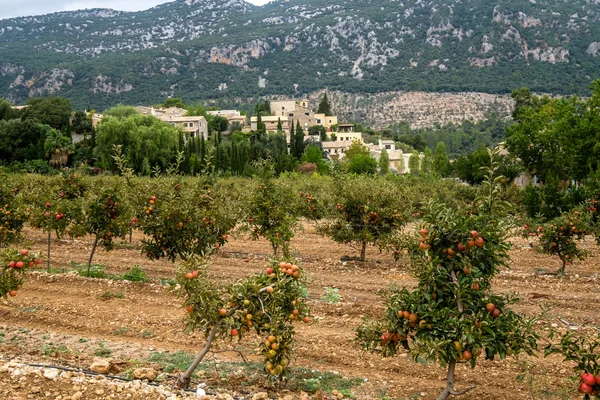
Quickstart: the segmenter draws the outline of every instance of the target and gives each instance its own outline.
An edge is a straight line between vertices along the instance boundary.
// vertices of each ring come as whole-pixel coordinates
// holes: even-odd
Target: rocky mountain
[[[600,77],[600,0],[276,0],[260,8],[241,0],[178,0],[145,11],[131,12],[97,9],[0,20],[0,96],[18,104],[33,96],[59,95],[71,98],[76,106],[100,109],[121,102],[133,104],[161,102],[165,97],[174,95],[188,101],[211,99],[226,104],[240,103],[263,96],[283,95],[299,97],[325,88],[357,94],[398,91],[509,93],[514,87],[527,86],[534,90],[553,93],[585,92],[592,79]]]

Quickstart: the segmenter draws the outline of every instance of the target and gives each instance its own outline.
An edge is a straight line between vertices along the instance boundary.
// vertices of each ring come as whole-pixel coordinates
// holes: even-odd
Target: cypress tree
[[[282,131],[282,125],[281,120],[282,119],[278,118],[277,131],[279,133],[283,132]]]

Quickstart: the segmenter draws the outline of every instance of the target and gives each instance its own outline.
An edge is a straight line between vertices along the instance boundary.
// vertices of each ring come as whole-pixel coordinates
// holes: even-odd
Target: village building
[[[165,108],[157,108],[151,107],[139,106],[135,108],[141,115],[151,115],[156,117],[163,121],[180,128],[191,137],[204,137],[205,141],[209,139],[208,132],[208,124],[206,119],[202,116],[186,116],[187,110],[175,107]]]
[[[241,128],[247,127],[248,123],[247,116],[243,115],[237,110],[216,110],[214,111],[207,111],[207,114],[213,116],[218,116],[226,118],[230,124],[237,122],[240,124]]]

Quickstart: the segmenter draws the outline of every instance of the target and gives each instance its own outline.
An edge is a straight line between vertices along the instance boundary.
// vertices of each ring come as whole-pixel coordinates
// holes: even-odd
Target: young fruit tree
[[[26,221],[26,214],[20,209],[18,200],[14,190],[10,190],[4,182],[6,182],[4,177],[0,174],[0,247],[12,242],[18,237]]]
[[[246,220],[243,229],[250,231],[251,237],[256,240],[262,236],[270,242],[274,254],[276,257],[280,248],[284,257],[289,256],[289,244],[299,226],[298,222],[297,205],[298,200],[291,191],[275,181],[273,168],[269,161],[254,164],[258,174],[254,177],[255,185],[244,207]]]
[[[407,221],[407,205],[402,202],[402,195],[394,185],[384,178],[380,177],[376,178],[360,176],[342,177],[336,182],[335,192],[337,203],[335,213],[332,221],[323,225],[318,228],[319,232],[328,236],[337,242],[347,244],[360,250],[360,261],[365,261],[367,245],[369,244],[383,248],[393,234],[401,229]]]
[[[86,208],[86,231],[94,237],[93,246],[88,260],[87,273],[89,277],[93,257],[97,246],[100,245],[107,251],[113,250],[114,244],[114,238],[124,238],[128,231],[131,218],[128,214],[123,204],[120,203],[120,194],[117,188],[104,189],[98,196],[91,198]]]
[[[45,192],[38,200],[33,209],[31,220],[31,225],[36,228],[41,229],[47,233],[47,269],[50,270],[51,262],[51,236],[53,231],[59,240],[66,233],[72,237],[79,237],[85,235],[85,219],[83,213],[83,199],[85,188],[76,174],[71,174],[62,178],[62,183],[53,196],[48,196]]]
[[[522,236],[531,240],[537,238],[538,243],[537,250],[544,254],[553,255],[558,256],[562,263],[556,274],[563,275],[567,264],[571,264],[575,259],[584,260],[587,254],[585,250],[581,249],[578,245],[578,242],[582,241],[589,232],[589,222],[590,214],[584,211],[578,211],[577,209],[564,214],[544,224],[527,223],[523,225],[523,229]]]
[[[442,400],[465,393],[474,387],[460,391],[455,389],[455,373],[457,363],[465,363],[473,369],[481,358],[492,360],[525,352],[531,355],[536,349],[537,335],[534,330],[535,321],[515,313],[509,306],[518,300],[509,295],[491,293],[491,280],[507,265],[509,244],[507,240],[510,224],[502,211],[506,204],[498,200],[498,178],[492,175],[495,169],[492,164],[477,213],[465,215],[461,210],[454,210],[442,204],[429,203],[421,224],[414,234],[407,234],[405,240],[411,259],[411,271],[418,280],[417,288],[390,288],[384,295],[385,310],[381,318],[374,320],[367,319],[356,330],[356,340],[366,351],[380,350],[385,358],[405,349],[416,360],[421,359],[437,363],[448,370],[446,383],[438,398]]]
[[[562,336],[559,344],[549,344],[545,349],[545,356],[556,353],[562,354],[565,358],[565,361],[575,362],[574,370],[578,375],[577,386],[578,384],[578,392],[584,395],[584,399],[588,400],[593,397],[600,400],[600,331],[595,332],[596,337],[587,337],[579,331],[569,331]],[[554,336],[554,332],[551,332],[550,339]]]
[[[135,221],[139,224],[139,228],[148,238],[142,240],[142,252],[149,258],[155,260],[165,257],[173,262],[178,258],[185,259],[192,254],[204,256],[224,245],[228,239],[229,232],[235,225],[235,212],[226,206],[230,204],[225,197],[213,192],[211,182],[200,179],[191,189],[178,182],[172,182],[170,191],[165,191],[161,194],[152,194],[147,197],[143,211]]]
[[[19,250],[15,249],[4,249],[0,251],[0,298],[15,297],[23,284],[23,276],[26,270],[41,262],[37,254],[32,253],[26,249]]]
[[[205,332],[206,343],[188,369],[179,376],[178,387],[188,387],[192,374],[208,352],[216,339],[240,340],[253,332],[263,337],[263,344],[259,347],[264,359],[266,373],[274,380],[285,380],[293,350],[295,331],[293,324],[296,320],[311,323],[310,311],[305,301],[306,290],[305,285],[306,278],[303,269],[292,260],[272,260],[264,271],[232,283],[225,284],[218,280],[212,280],[207,264],[194,255],[183,262],[177,276],[188,315],[187,332],[197,330]]]

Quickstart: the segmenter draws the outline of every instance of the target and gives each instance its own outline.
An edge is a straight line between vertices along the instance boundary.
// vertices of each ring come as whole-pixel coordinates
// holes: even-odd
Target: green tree
[[[367,174],[374,175],[377,171],[377,161],[369,154],[358,154],[349,159],[348,166],[348,172],[356,174]]]
[[[411,155],[409,159],[408,166],[410,174],[415,176],[419,174],[420,170],[420,158],[419,154],[417,150],[414,150]]]
[[[270,101],[268,100],[264,100],[263,102],[259,102],[255,105],[254,114],[257,115],[261,113],[264,115],[270,115],[271,111],[270,106]]]
[[[293,135],[290,140],[293,141],[292,151],[292,155],[297,159],[301,158],[304,152],[305,144],[304,137],[305,137],[303,128],[301,126],[299,121],[297,121],[296,127]]]
[[[115,171],[113,156],[114,145],[122,145],[123,154],[130,162],[136,173],[149,173],[148,168],[166,168],[174,158],[178,147],[179,130],[171,125],[152,116],[136,114],[121,118],[110,116],[105,116],[97,131],[97,144],[93,152],[104,169]]]
[[[319,137],[321,141],[325,141],[327,136],[326,128],[324,126],[320,125],[314,125],[309,128],[308,132],[309,136],[317,136]]]
[[[0,160],[7,162],[17,161],[22,162],[28,160],[42,159],[46,158],[46,153],[44,147],[47,133],[51,128],[47,125],[41,125],[35,120],[28,120],[12,119],[8,121],[0,120]]]
[[[219,132],[219,133],[226,132],[228,128],[229,123],[227,119],[227,118],[220,116],[215,116],[212,118],[211,125],[213,130]]]
[[[0,120],[4,120],[6,121],[11,119],[14,118],[14,113],[11,104],[4,100],[5,99],[0,99]]]
[[[103,116],[111,116],[117,118],[126,118],[130,116],[139,114],[134,106],[128,106],[121,104],[104,111]]]
[[[48,125],[57,130],[69,129],[72,110],[69,100],[61,97],[47,97],[43,98],[33,98],[29,100],[28,105],[23,111],[23,119],[35,119],[40,122]]]
[[[277,132],[279,133],[283,132],[282,124],[281,119],[282,118],[278,118],[277,128]]]
[[[306,163],[312,163],[317,165],[317,170],[320,174],[325,175],[329,173],[329,167],[323,158],[323,154],[321,148],[313,144],[309,144],[305,149],[304,153],[302,157],[302,161]]]
[[[381,150],[381,154],[378,161],[379,171],[381,175],[387,175],[389,172],[389,156],[387,151],[385,147]]]
[[[178,98],[167,98],[163,104],[164,109],[165,108],[170,108],[175,107],[179,108],[186,109],[186,107],[184,103]]]
[[[490,163],[488,148],[482,147],[466,156],[462,156],[457,159],[454,164],[454,169],[456,176],[462,180],[471,184],[479,184],[485,179],[486,175],[485,171],[481,168],[488,166]]]
[[[317,113],[321,113],[327,115],[325,116],[329,116],[333,115],[327,94],[328,93],[324,93],[322,98],[319,104]]]
[[[424,156],[421,162],[421,172],[427,174],[432,172],[433,156],[431,149],[427,146],[424,151]]]
[[[67,164],[69,155],[73,154],[74,148],[70,138],[64,135],[59,131],[55,129],[50,129],[47,133],[44,148],[50,164],[55,167],[59,168],[63,167]]]
[[[451,167],[449,159],[446,150],[446,146],[444,142],[438,142],[435,149],[433,159],[433,163],[432,165],[433,171],[441,176],[448,176],[450,172]]]
[[[86,134],[91,133],[92,127],[92,122],[90,116],[83,111],[79,110],[73,114],[71,125],[74,131],[78,134]]]

